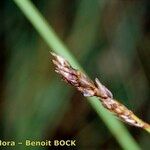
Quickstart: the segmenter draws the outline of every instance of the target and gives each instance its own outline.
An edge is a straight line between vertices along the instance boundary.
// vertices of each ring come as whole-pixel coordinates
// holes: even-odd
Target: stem
[[[146,131],[150,133],[150,126],[147,128],[145,128]]]
[[[51,48],[57,53],[63,56],[76,68],[83,70],[79,64],[67,48],[57,36],[51,27],[34,5],[33,5],[31,1],[27,0],[14,0],[15,3],[21,10],[27,18],[32,24],[33,26],[44,40],[48,45],[50,49]],[[122,148],[126,150],[132,149],[133,150],[140,150],[140,148],[136,142],[132,137],[128,131],[121,122],[116,119],[115,118],[114,116],[102,107],[98,99],[91,97],[89,99],[88,97],[88,102],[92,105],[93,109],[97,112],[98,116],[102,119],[110,131],[116,139]]]

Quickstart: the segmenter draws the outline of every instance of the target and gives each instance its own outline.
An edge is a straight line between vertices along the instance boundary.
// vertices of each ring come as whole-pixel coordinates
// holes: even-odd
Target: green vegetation
[[[23,140],[29,138],[47,139],[60,138],[76,138],[80,143],[83,149],[86,144],[86,140],[97,148],[105,146],[106,143],[113,149],[120,146],[115,143],[114,137],[120,145],[122,149],[127,149],[137,150],[148,146],[147,134],[138,129],[129,128],[131,131],[134,130],[139,134],[137,143],[125,126],[111,114],[101,106],[100,102],[95,98],[88,98],[88,102],[93,106],[93,111],[86,103],[87,101],[83,100],[72,88],[67,86],[57,78],[49,58],[49,51],[54,51],[63,56],[76,68],[84,70],[91,78],[96,75],[110,87],[117,98],[121,99],[123,103],[133,110],[138,111],[142,106],[142,104],[146,104],[147,94],[142,92],[148,89],[146,82],[147,76],[145,61],[137,64],[140,69],[136,69],[134,62],[140,62],[140,57],[136,55],[138,46],[144,49],[148,48],[146,38],[144,43],[138,43],[141,39],[142,35],[141,24],[142,17],[146,9],[145,4],[141,5],[137,5],[125,3],[126,7],[120,4],[111,3],[109,4],[105,1],[91,0],[73,1],[63,4],[61,0],[51,1],[42,1],[37,4],[37,8],[30,0],[14,0],[14,3],[7,1],[5,7],[7,13],[5,12],[6,19],[5,26],[6,37],[8,62],[5,73],[5,103],[3,111],[3,121],[2,125],[4,126],[3,137],[10,138],[15,138],[15,140]],[[64,115],[67,119],[67,112],[70,119],[65,122]],[[134,85],[138,87],[139,83],[143,84],[140,88],[133,87]],[[57,31],[58,35],[54,32],[53,27]],[[85,118],[90,118],[90,121],[86,121]],[[68,4],[72,8],[68,9]],[[82,105],[87,109],[82,109]],[[86,135],[89,139],[85,140]],[[80,134],[84,132],[85,136]],[[134,137],[136,133],[132,132]],[[32,25],[28,24],[29,20]],[[37,31],[40,36],[38,38]],[[28,20],[24,18],[25,15]],[[116,12],[117,9],[120,13]],[[45,41],[43,42],[40,37]],[[61,136],[57,133],[60,132]],[[63,137],[64,132],[66,133]]]

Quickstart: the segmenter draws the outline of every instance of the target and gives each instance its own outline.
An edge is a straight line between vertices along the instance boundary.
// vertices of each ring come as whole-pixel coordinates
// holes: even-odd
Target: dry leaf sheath
[[[146,123],[134,115],[133,112],[129,110],[123,105],[117,101],[113,99],[113,95],[96,77],[95,82],[94,82],[88,78],[85,74],[71,67],[71,66],[64,58],[60,56],[55,54],[56,53],[51,53],[54,57],[54,59],[52,60],[56,68],[55,71],[62,76],[63,80],[75,87],[85,96],[87,97],[90,96],[94,96],[98,97],[101,102],[103,106],[113,113],[124,122],[125,122],[133,126],[139,127],[144,129],[150,132],[150,125],[147,123]]]

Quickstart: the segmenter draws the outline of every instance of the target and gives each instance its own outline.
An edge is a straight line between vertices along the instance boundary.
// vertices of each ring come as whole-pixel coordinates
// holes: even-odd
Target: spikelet
[[[54,59],[52,60],[55,66],[55,71],[62,76],[63,80],[69,84],[70,84],[75,87],[86,97],[90,96],[94,96],[98,97],[101,102],[103,106],[115,115],[121,120],[124,122],[133,126],[139,127],[144,129],[150,132],[150,125],[147,123],[146,123],[137,117],[133,112],[128,109],[123,105],[114,99],[112,94],[96,77],[95,82],[94,82],[88,78],[85,74],[76,69],[72,68],[68,61],[64,59],[64,58],[60,56],[55,54],[56,53],[51,53],[54,57]]]

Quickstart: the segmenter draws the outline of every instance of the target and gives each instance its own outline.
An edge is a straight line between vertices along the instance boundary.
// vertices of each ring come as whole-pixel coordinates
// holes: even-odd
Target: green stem
[[[148,124],[148,127],[144,128],[149,134],[150,132],[150,126]]]
[[[44,40],[48,45],[50,49],[51,48],[57,53],[63,56],[64,57],[76,68],[83,70],[82,68],[73,56],[69,51],[68,49],[63,43],[57,36],[52,28],[33,4],[31,1],[27,0],[14,0],[14,1],[16,4],[21,10],[27,18],[32,24],[33,26]],[[99,101],[95,98],[88,98],[88,102],[92,105],[93,109],[97,112],[98,116],[102,119],[110,131],[116,139],[122,148],[126,150],[132,149],[133,150],[140,150],[140,148],[136,142],[132,137],[128,131],[121,122],[116,119],[115,118],[113,115],[103,108]]]

